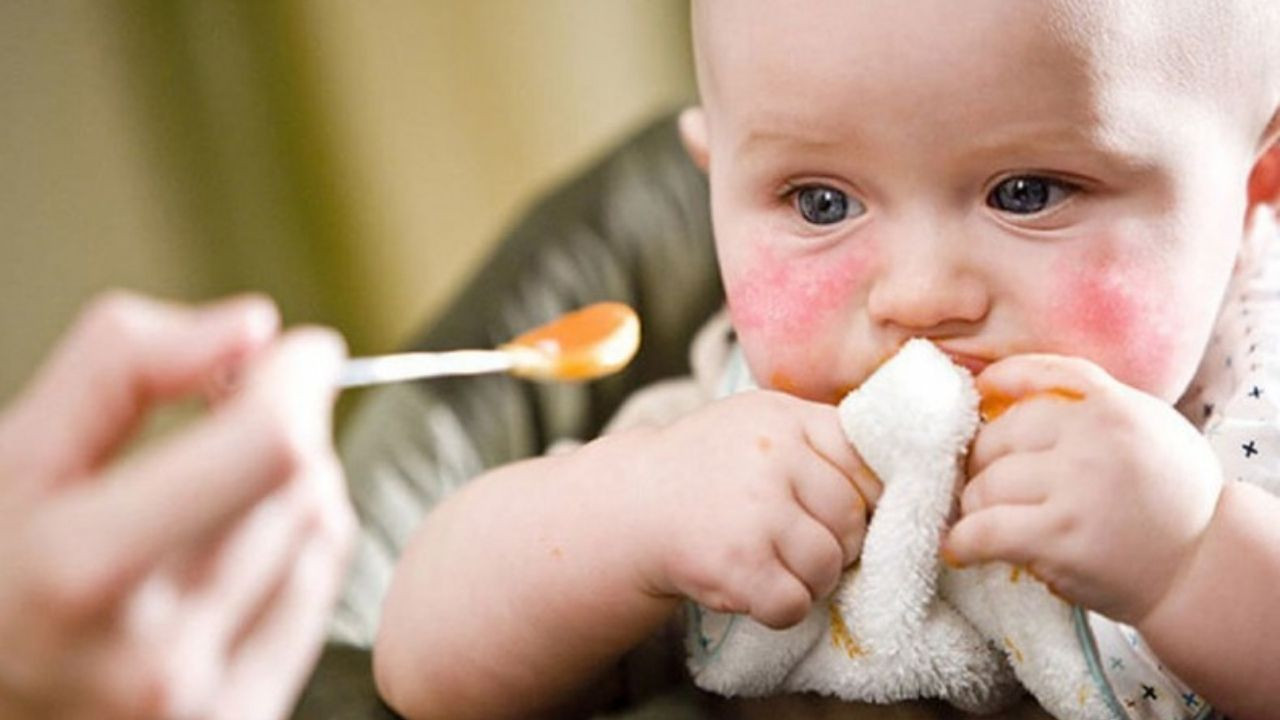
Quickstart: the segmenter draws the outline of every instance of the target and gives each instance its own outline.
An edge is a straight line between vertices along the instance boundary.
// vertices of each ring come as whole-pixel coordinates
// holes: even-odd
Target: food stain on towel
[[[1005,646],[1011,654],[1012,659],[1019,663],[1024,662],[1024,657],[1022,652],[1009,636],[1004,636],[1003,641]]]
[[[833,602],[828,602],[828,608],[832,642],[837,647],[843,649],[850,658],[856,658],[865,654],[865,650],[861,647],[851,633],[837,605]]]

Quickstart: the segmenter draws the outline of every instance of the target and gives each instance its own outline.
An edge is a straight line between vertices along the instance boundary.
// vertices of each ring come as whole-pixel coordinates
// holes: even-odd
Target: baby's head
[[[680,119],[687,146],[709,173],[717,248],[733,321],[752,372],[761,384],[814,399],[837,400],[911,336],[929,337],[974,371],[1008,354],[1046,352],[1089,357],[1122,381],[1172,402],[1184,391],[1204,350],[1244,236],[1248,204],[1277,198],[1275,173],[1254,172],[1280,156],[1273,148],[1280,125],[1280,5],[1273,0],[824,0],[694,0],[694,26],[702,105]]]

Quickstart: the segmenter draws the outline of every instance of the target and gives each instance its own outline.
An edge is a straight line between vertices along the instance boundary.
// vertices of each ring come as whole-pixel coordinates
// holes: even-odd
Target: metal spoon
[[[547,324],[537,327],[494,349],[403,353],[350,359],[345,365],[337,385],[343,388],[434,377],[505,372],[524,378],[543,381],[569,381],[588,380],[611,374],[625,367],[635,355],[640,341],[640,323],[631,307],[615,302],[601,302],[569,313]]]

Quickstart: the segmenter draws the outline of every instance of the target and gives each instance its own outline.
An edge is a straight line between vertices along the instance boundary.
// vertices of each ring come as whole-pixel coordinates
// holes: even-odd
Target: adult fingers
[[[317,328],[289,332],[279,349],[251,367],[246,379],[244,394],[247,399],[269,406],[290,408],[290,418],[314,452],[308,456],[314,462],[298,475],[308,484],[318,505],[319,517],[329,532],[342,532],[353,522],[348,496],[333,446],[332,410],[337,391],[336,381],[347,352],[341,337],[334,332]]]
[[[152,403],[195,391],[211,371],[259,349],[277,332],[278,315],[272,302],[260,296],[242,296],[202,308],[190,308],[116,291],[94,301],[52,353],[6,421],[4,454],[24,457],[19,471],[32,477],[59,478],[83,475],[95,468],[127,438]]]
[[[304,544],[322,536],[343,553],[354,532],[355,523],[346,507],[325,507],[331,501],[320,491],[320,486],[334,483],[314,477],[325,473],[333,478],[341,474],[335,459],[316,466],[303,477],[296,478],[282,494],[280,507],[270,509],[267,517],[259,519],[258,527],[248,527],[241,537],[235,538],[221,567],[222,571],[211,585],[210,603],[218,610],[213,627],[228,654],[243,641],[270,606],[273,598],[288,580],[292,565],[302,550]]]
[[[774,547],[776,554],[783,564],[806,588],[811,600],[827,596],[835,588],[845,563],[844,549],[827,528],[798,512],[794,518],[776,537]]]
[[[351,534],[355,521],[346,487],[333,444],[332,412],[334,399],[338,391],[336,381],[346,354],[346,348],[340,336],[330,331],[313,328],[289,333],[276,351],[253,366],[247,378],[245,397],[272,406],[291,408],[290,418],[312,450],[306,457],[310,462],[297,475],[297,481],[304,484],[310,514],[321,530],[333,538],[342,539]]]
[[[278,514],[286,517],[273,524],[287,523],[295,532],[285,536],[276,529],[276,541],[270,554],[259,554],[256,563],[246,556],[242,562],[228,557],[221,577],[223,618],[228,646],[235,646],[249,632],[289,578],[289,566],[298,553],[297,543],[306,537],[325,539],[344,558],[356,525],[342,477],[341,467],[329,441],[330,435],[328,413],[320,413],[320,421],[312,427],[318,445],[281,493],[281,505]],[[299,402],[305,407],[313,397],[294,383],[294,371],[288,363],[267,361],[250,373],[245,393],[276,395],[282,403]],[[251,554],[264,545],[250,537],[236,540],[240,552]]]
[[[961,510],[963,515],[968,515],[999,505],[1030,505],[1043,502],[1049,495],[1049,463],[1042,453],[1021,453],[1001,457],[971,479],[965,487],[961,496]]]
[[[952,528],[944,540],[943,554],[948,563],[961,566],[996,560],[1017,564],[1030,564],[1035,557],[1033,550],[1044,533],[1045,523],[1042,516],[1045,512],[1042,505],[1000,505],[987,508],[961,518]]]
[[[225,656],[260,609],[265,600],[287,577],[291,565],[306,537],[308,517],[305,498],[300,496],[301,484],[290,482],[259,503],[221,539],[205,563],[204,571],[197,576],[184,578],[190,603],[193,607],[185,631],[197,644],[221,658]]]
[[[318,532],[311,535],[298,554],[285,582],[271,598],[266,609],[244,635],[243,639],[233,651],[232,660],[212,716],[216,718],[283,717],[294,701],[320,650],[324,626],[340,585],[349,546],[349,536],[337,537],[327,532]]]
[[[297,476],[257,505],[220,539],[203,571],[191,576],[182,565],[167,564],[164,576],[176,598],[168,613],[172,618],[165,648],[166,666],[174,668],[165,697],[169,714],[178,717],[201,717],[219,696],[238,650],[278,600],[307,544],[319,537],[326,538],[343,565],[355,522],[341,525],[326,517],[323,495],[317,489],[328,484]],[[336,458],[317,462],[301,475],[339,474]]]
[[[58,584],[89,607],[122,592],[159,559],[207,539],[225,529],[264,496],[315,458],[333,456],[328,427],[334,384],[344,350],[335,334],[315,331],[293,331],[268,353],[260,378],[278,378],[281,385],[258,386],[210,418],[163,443],[112,468],[101,481],[64,495],[48,514],[58,565],[70,568],[71,577]]]

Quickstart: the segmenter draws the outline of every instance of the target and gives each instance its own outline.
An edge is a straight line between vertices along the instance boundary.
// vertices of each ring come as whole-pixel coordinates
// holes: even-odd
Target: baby
[[[1280,500],[1250,484],[1229,482],[1207,440],[1173,405],[1186,394],[1210,340],[1255,213],[1275,212],[1280,100],[1280,6],[1273,0],[838,0],[798,3],[769,0],[703,0],[693,8],[701,105],[680,118],[686,146],[709,176],[715,236],[731,321],[747,372],[763,390],[734,394],[664,425],[614,433],[570,453],[513,464],[478,479],[435,509],[409,544],[388,597],[374,657],[378,685],[393,707],[414,717],[488,717],[550,711],[605,685],[618,659],[662,628],[685,600],[781,628],[799,622],[856,559],[880,486],[844,439],[833,405],[911,337],[927,337],[975,375],[984,398],[1010,407],[981,428],[971,450],[960,517],[944,541],[943,554],[955,565],[1001,560],[1026,567],[1071,602],[1135,628],[1166,669],[1217,708],[1239,718],[1276,716],[1275,689],[1280,687]]]

